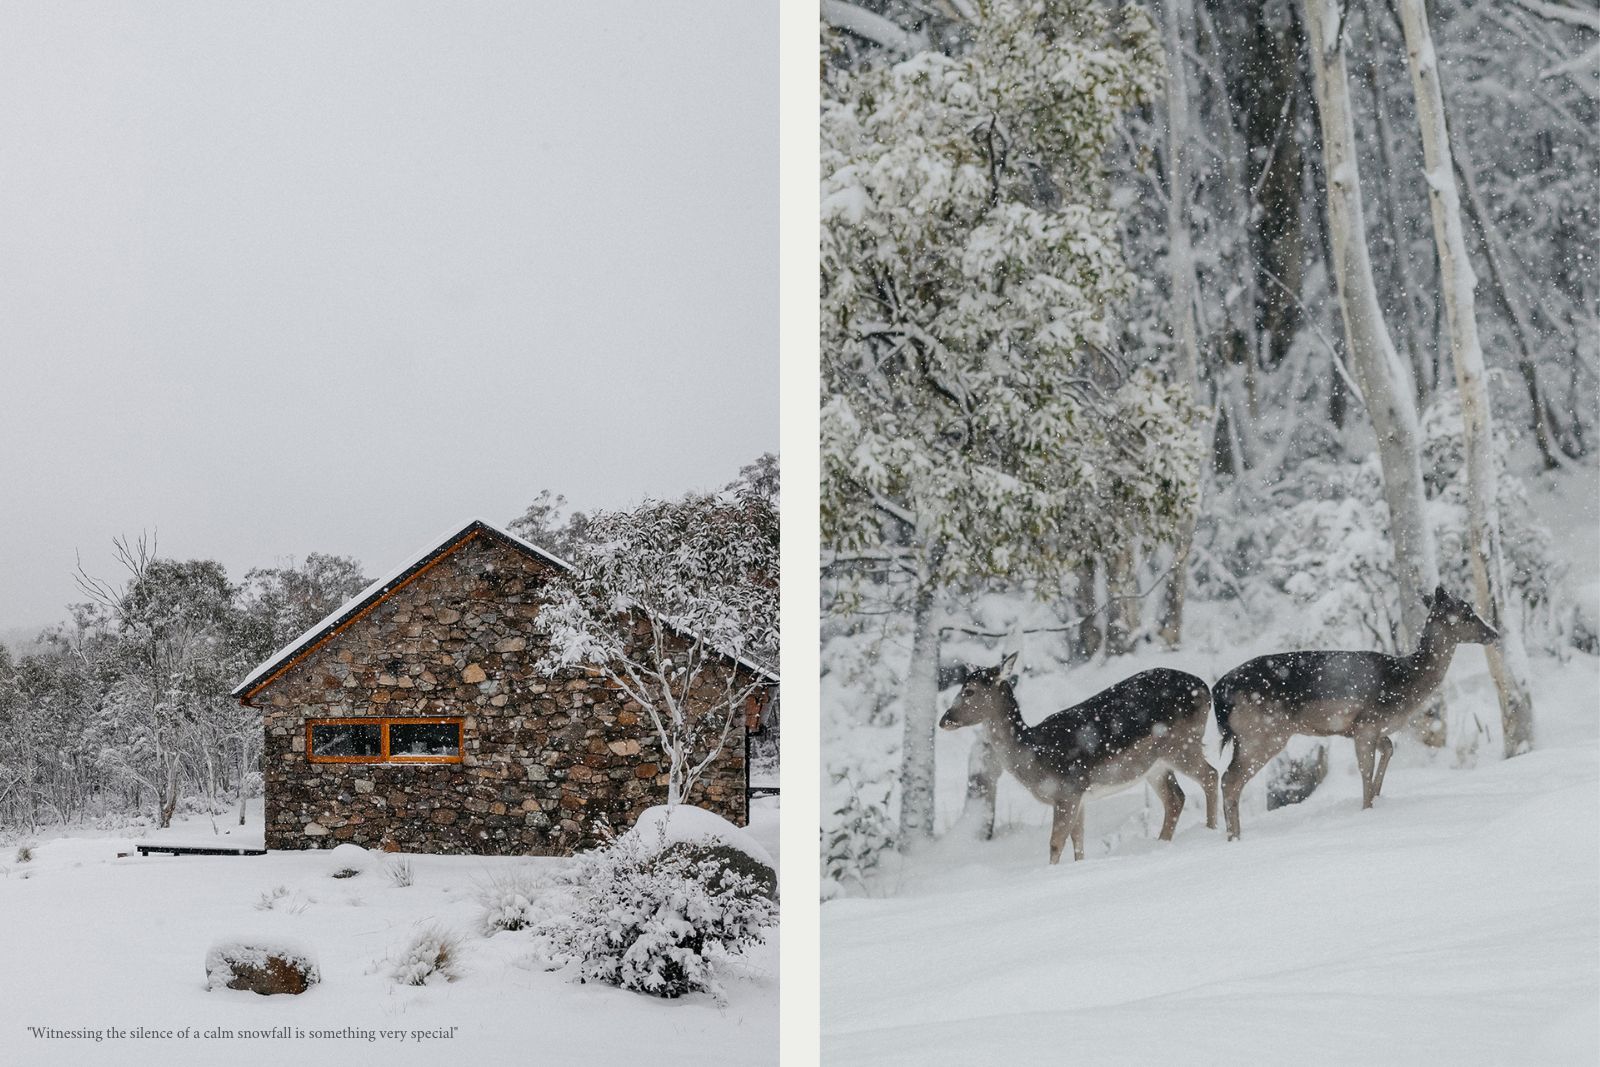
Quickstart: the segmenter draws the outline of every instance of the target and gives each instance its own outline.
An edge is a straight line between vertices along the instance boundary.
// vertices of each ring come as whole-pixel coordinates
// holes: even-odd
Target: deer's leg
[[[1377,741],[1373,735],[1366,733],[1357,733],[1353,738],[1363,794],[1362,807],[1366,809],[1371,807],[1376,791],[1374,787],[1374,769]]]
[[[1208,829],[1215,829],[1217,825],[1217,801],[1219,785],[1219,776],[1217,771],[1205,758],[1199,742],[1182,754],[1184,760],[1177,768],[1202,787],[1205,797],[1206,825]]]
[[[1084,857],[1083,843],[1084,839],[1084,807],[1081,797],[1074,799],[1071,820],[1071,836],[1073,844],[1074,861],[1081,861]]]
[[[1240,835],[1239,800],[1245,785],[1283,746],[1273,738],[1259,739],[1237,734],[1234,741],[1234,752],[1229,766],[1222,776],[1221,783],[1222,806],[1229,840],[1237,840]]]
[[[1380,735],[1377,744],[1377,764],[1374,775],[1372,794],[1375,799],[1380,793],[1387,767],[1394,748],[1392,739],[1387,735]]]
[[[1066,801],[1057,800],[1054,807],[1050,844],[1050,864],[1057,864],[1072,824],[1073,810]]]
[[[1184,794],[1172,770],[1167,770],[1160,779],[1153,783],[1162,803],[1164,811],[1163,824],[1158,839],[1165,841],[1171,840],[1180,816],[1185,800]]]

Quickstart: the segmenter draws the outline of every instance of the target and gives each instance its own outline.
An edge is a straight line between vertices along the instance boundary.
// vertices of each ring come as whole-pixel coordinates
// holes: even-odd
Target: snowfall
[[[1085,860],[1047,865],[1048,811],[1007,775],[1000,789],[996,837],[985,843],[960,816],[973,729],[939,734],[936,801],[942,836],[908,856],[894,855],[862,883],[822,906],[822,1051],[828,1065],[1001,1063],[1600,1064],[1600,659],[1579,652],[1533,660],[1537,751],[1509,761],[1496,756],[1498,708],[1481,649],[1459,649],[1443,688],[1460,744],[1435,751],[1401,737],[1375,808],[1363,811],[1351,743],[1331,738],[1328,777],[1304,803],[1266,811],[1265,774],[1246,787],[1240,842],[1205,827],[1200,787],[1182,778],[1188,799],[1173,842],[1155,841],[1160,809],[1145,785],[1088,803]],[[1063,672],[1024,671],[1017,698],[1030,723],[1143,668],[1170,665],[1214,680],[1231,667],[1277,647],[1270,633],[1213,605],[1194,604],[1183,651],[1140,653]],[[1571,565],[1567,587],[1600,618],[1600,555],[1592,475],[1542,488],[1536,503]],[[1219,763],[1213,722],[1207,752]]]
[[[669,1001],[595,984],[576,984],[534,961],[526,932],[482,933],[482,891],[515,876],[547,877],[566,859],[370,854],[356,876],[334,878],[346,864],[328,851],[275,852],[258,856],[139,856],[136,842],[261,847],[260,808],[252,803],[245,826],[223,817],[188,817],[164,831],[43,833],[31,839],[29,858],[21,863],[14,839],[0,857],[0,1064],[345,1064],[378,1058],[387,1063],[559,1064],[563,1063],[744,1064],[776,1063],[778,1035],[778,934],[771,930],[761,947],[723,969],[724,1003],[702,994]],[[205,958],[212,943],[260,938],[308,946],[317,958],[322,982],[298,997],[206,988]],[[464,939],[456,980],[408,987],[391,977],[397,960],[419,930],[436,925]],[[778,855],[778,801],[765,797],[754,802],[749,833],[773,858]],[[387,868],[398,859],[410,860],[413,884],[395,885]],[[38,1037],[31,1028],[89,1032],[86,1037]],[[140,1027],[159,1036],[135,1037]]]

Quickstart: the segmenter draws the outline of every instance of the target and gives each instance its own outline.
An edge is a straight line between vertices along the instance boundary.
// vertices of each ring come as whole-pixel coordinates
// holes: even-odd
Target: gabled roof
[[[573,573],[571,564],[539,547],[480,518],[475,518],[441,540],[430,542],[431,547],[412,557],[412,561],[370,585],[256,667],[229,695],[246,703],[258,691],[439,561],[474,539],[481,537],[494,541],[564,572]],[[754,673],[777,683],[778,677],[772,671],[742,657],[727,657]]]

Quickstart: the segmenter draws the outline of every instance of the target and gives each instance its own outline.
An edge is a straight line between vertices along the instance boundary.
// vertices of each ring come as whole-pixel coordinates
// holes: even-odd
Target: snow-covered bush
[[[669,847],[667,841],[634,832],[614,838],[601,848],[579,855],[559,877],[559,885],[569,897],[570,910],[544,918],[535,926],[540,956],[554,966],[567,968],[579,982],[597,981],[668,999],[700,991],[722,996],[714,970],[718,958],[736,955],[760,942],[764,930],[776,921],[776,904],[761,893],[754,880],[731,869],[723,860]]]
[[[254,906],[256,910],[282,910],[290,914],[299,914],[305,911],[311,901],[298,892],[291,892],[287,886],[279,885],[269,890],[263,891]]]
[[[482,908],[481,927],[487,936],[500,931],[519,931],[531,925],[534,920],[533,902],[538,896],[536,879],[528,870],[517,870],[492,874],[488,881],[478,886],[477,898]]]
[[[370,862],[370,856],[366,849],[351,843],[342,843],[333,848],[328,856],[329,872],[331,877],[340,879],[354,877],[364,872]]]
[[[1509,444],[1501,423],[1496,423],[1492,449],[1493,469],[1490,480],[1495,487],[1506,583],[1521,601],[1525,641],[1550,650],[1563,641],[1562,626],[1553,623],[1559,618],[1559,581],[1566,568],[1553,557],[1551,535],[1533,516],[1522,479],[1507,472]],[[1467,542],[1467,482],[1461,405],[1457,391],[1439,391],[1431,401],[1421,420],[1424,478],[1429,500],[1429,514],[1436,531],[1441,583],[1471,600],[1473,585]]]
[[[391,970],[391,975],[398,984],[417,986],[425,985],[436,976],[454,982],[459,976],[459,965],[462,943],[460,936],[437,925],[431,925],[421,929],[403,951]]]
[[[775,865],[769,853],[747,832],[721,816],[707,810],[685,805],[659,805],[647,809],[640,814],[628,835],[636,837],[657,856],[686,857],[696,869],[707,872],[708,886],[715,891],[725,886],[735,893],[755,892],[775,901],[777,897],[777,878]]]
[[[875,626],[846,626],[836,616],[824,624],[822,696],[822,733],[825,775],[821,826],[823,899],[829,899],[860,888],[865,878],[897,841],[898,777],[905,651],[910,643],[906,628],[898,618]]]
[[[1233,582],[1259,593],[1251,578],[1260,577],[1271,590],[1288,598],[1290,625],[1284,637],[1300,645],[1341,643],[1405,652],[1411,649],[1397,647],[1398,591],[1379,466],[1374,456],[1353,463],[1333,457],[1307,456],[1290,469],[1290,475],[1261,490],[1242,484],[1221,487],[1197,535],[1202,548],[1195,576],[1198,596],[1242,595]],[[1506,470],[1507,439],[1496,433],[1494,473],[1507,581],[1519,598],[1526,639],[1545,649],[1572,640],[1571,612],[1564,612],[1559,591],[1560,566],[1553,557],[1549,533],[1534,519],[1522,482]],[[1428,520],[1434,531],[1440,582],[1458,595],[1471,599],[1474,589],[1467,546],[1466,478],[1460,407],[1456,393],[1440,391],[1421,419]]]
[[[385,871],[394,887],[410,887],[414,881],[414,872],[412,862],[408,859],[403,858],[389,862],[385,867]]]
[[[861,786],[845,776],[839,780],[847,789],[842,803],[832,811],[822,830],[823,844],[822,894],[824,900],[844,894],[848,885],[862,886],[866,878],[878,865],[883,855],[895,847],[895,823],[890,813],[892,781],[875,781]]]
[[[1299,647],[1334,644],[1407,652],[1397,647],[1396,632],[1400,617],[1392,548],[1388,535],[1388,517],[1376,456],[1354,464],[1311,459],[1299,465],[1294,485],[1283,484],[1274,491],[1270,508],[1251,517],[1262,532],[1267,551],[1260,562],[1260,572],[1293,603],[1287,639]]]

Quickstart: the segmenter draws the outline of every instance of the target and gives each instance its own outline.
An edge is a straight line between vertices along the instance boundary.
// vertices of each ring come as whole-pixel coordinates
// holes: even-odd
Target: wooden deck
[[[226,855],[230,856],[265,855],[267,849],[236,846],[197,846],[141,843],[134,846],[139,854],[146,856],[156,853],[164,853],[174,855]]]

